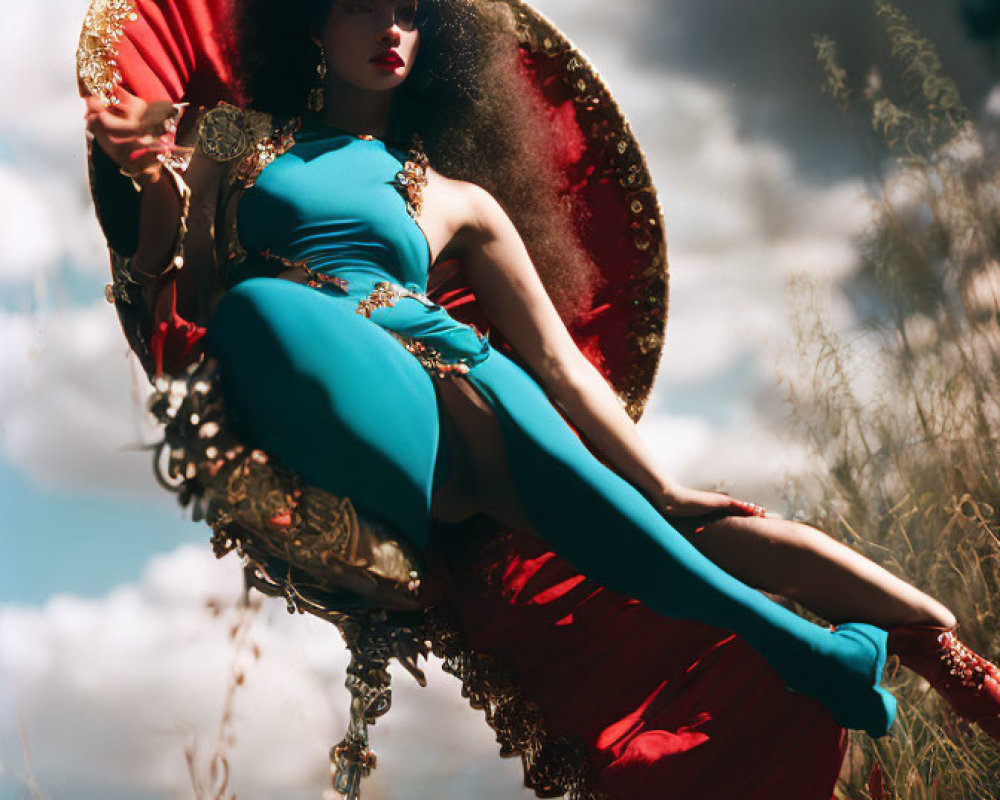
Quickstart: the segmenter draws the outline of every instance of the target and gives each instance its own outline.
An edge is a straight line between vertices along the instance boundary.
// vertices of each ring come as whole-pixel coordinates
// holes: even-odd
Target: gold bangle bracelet
[[[177,270],[172,261],[165,270],[160,273],[155,275],[143,272],[130,266],[129,271],[130,276],[134,277],[143,278],[147,282],[153,282],[161,280]]]

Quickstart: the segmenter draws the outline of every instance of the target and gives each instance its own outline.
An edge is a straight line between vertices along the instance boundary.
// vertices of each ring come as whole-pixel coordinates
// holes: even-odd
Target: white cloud
[[[30,281],[38,272],[47,268],[57,255],[58,230],[50,208],[30,182],[6,165],[0,165],[0,239],[3,243],[3,252],[0,256],[0,283],[12,281]]]
[[[0,336],[4,342],[0,355],[0,443],[8,459],[41,483],[124,493],[151,492],[154,486],[149,453],[126,449],[156,437],[146,426],[142,405],[149,384],[137,374],[112,307],[102,300],[87,307],[67,309],[57,313],[18,314],[0,311]]]
[[[59,596],[39,608],[5,607],[0,614],[0,763],[17,772],[21,767],[20,748],[14,728],[15,704],[21,709],[35,774],[47,796],[71,796],[78,799],[149,794],[173,798],[191,797],[183,752],[193,730],[206,749],[214,742],[233,650],[228,637],[241,580],[234,555],[218,563],[205,548],[187,547],[151,561],[139,583],[119,587],[98,600]],[[287,615],[280,600],[268,599],[250,634],[262,653],[257,663],[243,650],[247,679],[235,696],[236,744],[232,751],[233,786],[241,798],[318,798],[327,782],[327,749],[344,735],[349,699],[343,684],[348,653],[334,627],[310,617]],[[519,761],[503,761],[482,713],[469,708],[455,679],[441,672],[436,661],[428,665],[428,687],[421,690],[404,670],[393,667],[393,708],[371,731],[380,766],[366,784],[366,798],[390,798],[403,780],[413,787],[412,797],[461,798],[509,798],[518,796],[521,778]],[[224,613],[214,617],[205,606],[210,598],[224,605]]]
[[[665,70],[627,47],[653,9],[647,2],[631,2],[628,15],[597,0],[543,0],[537,6],[581,45],[615,93],[649,159],[666,217],[671,265],[671,308],[665,360],[652,407],[668,406],[673,386],[733,384],[752,358],[758,383],[740,387],[741,395],[708,394],[704,401],[714,420],[741,414],[757,423],[763,418],[748,411],[774,380],[769,346],[788,336],[782,282],[785,272],[801,268],[832,282],[854,269],[850,239],[866,222],[858,183],[844,183],[817,188],[801,182],[780,145],[745,138],[729,92],[715,85]],[[0,324],[8,334],[0,361],[0,408],[4,421],[2,445],[10,458],[36,479],[45,483],[106,490],[155,491],[145,455],[121,451],[124,445],[154,436],[138,419],[133,394],[145,393],[145,383],[123,355],[126,348],[110,308],[99,302],[80,309],[57,303],[61,286],[48,279],[39,285],[43,316],[5,315]],[[13,203],[23,186],[30,185],[28,221],[3,235],[4,252],[30,251],[32,239],[48,242],[31,257],[5,263],[3,273],[36,283],[57,256],[95,276],[95,297],[103,285],[106,266],[86,196],[80,103],[68,79],[85,0],[45,0],[44,9],[13,4],[19,35],[2,34],[8,47],[2,58],[13,59],[46,43],[59,55],[32,71],[24,96],[48,98],[38,115],[7,114],[0,121],[21,160],[0,176],[0,202]],[[60,20],[53,30],[47,19]]]

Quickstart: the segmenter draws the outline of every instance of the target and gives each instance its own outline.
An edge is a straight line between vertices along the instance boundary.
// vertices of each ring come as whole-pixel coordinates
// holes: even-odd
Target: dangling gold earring
[[[307,103],[308,109],[313,112],[318,112],[322,110],[324,106],[324,88],[325,78],[327,74],[327,67],[325,57],[325,53],[321,44],[317,44],[319,51],[319,60],[315,70],[318,77],[318,86],[314,86],[309,92]]]

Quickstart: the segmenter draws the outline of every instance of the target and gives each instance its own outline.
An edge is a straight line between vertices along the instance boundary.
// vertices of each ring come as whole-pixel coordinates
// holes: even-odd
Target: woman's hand
[[[182,107],[166,101],[147,102],[119,87],[113,88],[114,103],[106,103],[102,98],[92,95],[84,98],[87,108],[85,117],[87,130],[110,159],[119,166],[123,174],[142,185],[158,182],[165,158],[174,149],[177,123]]]
[[[665,491],[658,504],[659,509],[664,515],[681,516],[697,516],[722,510],[741,516],[766,516],[766,511],[762,506],[746,501],[736,499],[725,493],[691,489],[674,484],[669,490]]]

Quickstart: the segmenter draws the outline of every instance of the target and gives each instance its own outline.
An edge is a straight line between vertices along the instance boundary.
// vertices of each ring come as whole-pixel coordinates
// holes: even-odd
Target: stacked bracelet
[[[149,281],[161,281],[172,273],[181,269],[184,264],[184,252],[191,207],[191,192],[189,187],[178,169],[165,158],[161,158],[162,171],[171,178],[181,203],[176,242],[167,267],[158,274],[145,273],[130,266],[130,274],[143,278]],[[135,176],[128,174],[123,167],[122,174],[130,178],[137,184]]]

